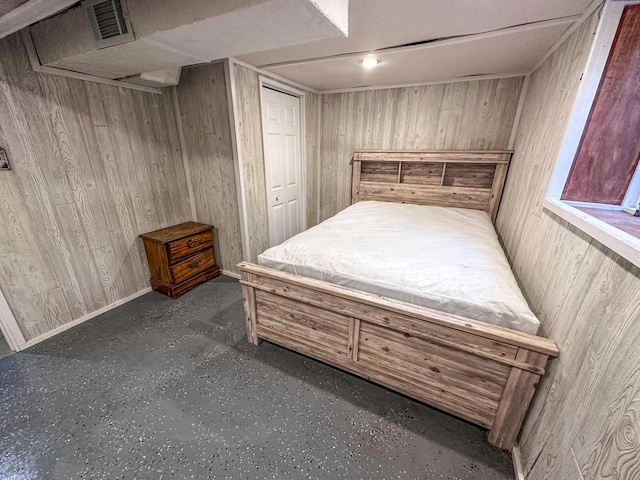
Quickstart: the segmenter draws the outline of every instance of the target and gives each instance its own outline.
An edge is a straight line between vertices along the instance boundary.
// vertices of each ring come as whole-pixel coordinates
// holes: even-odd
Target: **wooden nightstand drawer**
[[[213,235],[211,231],[208,231],[186,238],[175,241],[168,244],[169,258],[171,263],[173,264],[188,256],[189,256],[213,246]]]
[[[141,235],[143,240],[151,274],[151,286],[155,290],[175,298],[179,297],[198,284],[216,277],[220,275],[220,270],[215,261],[212,226],[195,222],[188,222]]]
[[[208,249],[185,260],[171,267],[174,283],[180,283],[215,265],[215,261],[213,251],[212,249]]]

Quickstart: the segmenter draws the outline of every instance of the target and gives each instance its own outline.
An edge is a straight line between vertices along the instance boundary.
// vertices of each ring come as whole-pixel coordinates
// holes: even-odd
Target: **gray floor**
[[[245,341],[240,286],[235,279],[224,277],[200,286],[177,301],[153,292],[28,350],[0,360],[0,479],[203,479],[207,478],[350,479],[513,479],[510,457],[487,444],[482,430],[388,390],[266,342],[256,348]]]

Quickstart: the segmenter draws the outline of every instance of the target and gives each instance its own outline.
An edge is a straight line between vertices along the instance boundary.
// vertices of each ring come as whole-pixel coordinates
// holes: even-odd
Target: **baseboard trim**
[[[515,480],[525,480],[524,470],[522,465],[522,461],[519,447],[515,446],[512,449],[512,457],[515,476]]]
[[[221,273],[224,275],[232,277],[238,279],[242,278],[241,277],[239,274],[226,270],[221,270]]]
[[[143,295],[152,291],[152,287],[148,287],[130,296],[117,301],[111,304],[70,322],[60,326],[46,333],[17,346],[17,352],[35,345],[56,335],[74,327],[86,321],[96,317],[106,312],[131,301]],[[222,275],[223,274],[240,280],[240,275],[231,271],[221,270]]]
[[[74,327],[86,321],[96,317],[106,312],[131,301],[143,295],[152,291],[151,287],[148,287],[136,293],[97,310],[77,319],[58,327],[19,346],[19,350],[23,350],[39,343]]]

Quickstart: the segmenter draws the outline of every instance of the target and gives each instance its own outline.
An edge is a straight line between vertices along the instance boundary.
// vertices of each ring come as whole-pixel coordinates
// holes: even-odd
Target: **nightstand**
[[[189,290],[197,285],[220,275],[220,270],[216,264],[213,246],[213,226],[194,222],[187,222],[177,225],[140,235],[143,240],[151,274],[151,285],[153,289],[173,298],[178,298]]]

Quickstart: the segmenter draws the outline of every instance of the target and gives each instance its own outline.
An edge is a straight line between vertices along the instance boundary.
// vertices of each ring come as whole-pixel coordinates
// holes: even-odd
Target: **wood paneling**
[[[542,381],[520,438],[520,445],[528,480],[557,479],[640,478],[640,310],[640,270],[559,218],[544,210],[542,206],[591,45],[598,18],[597,11],[536,71],[532,74],[517,135],[512,162],[497,225],[516,274],[533,310],[542,322],[542,334],[555,340],[561,352],[559,359],[550,362],[547,375]]]
[[[263,139],[261,127],[261,111],[259,91],[259,78],[257,73],[244,67],[234,64],[236,85],[237,120],[239,125],[238,142],[241,158],[240,168],[244,184],[244,195],[246,212],[249,217],[247,234],[250,252],[250,261],[257,261],[257,255],[269,248],[269,236],[267,210],[266,183],[263,148]]]
[[[305,133],[304,131],[305,145],[306,177],[306,188],[307,228],[314,226],[318,223],[319,165],[319,121],[320,96],[310,92],[306,92],[305,97]]]
[[[640,68],[640,4],[625,7],[590,115],[586,128],[568,178],[562,197],[567,200],[621,205],[640,158],[640,97],[638,75]]]
[[[523,81],[522,77],[505,79],[453,83],[444,85],[435,85],[323,95],[322,100],[321,131],[321,206],[320,219],[324,220],[351,204],[351,161],[354,150],[363,149],[434,149],[438,150],[507,149]]]
[[[0,106],[0,146],[6,148],[13,170],[0,174],[0,285],[27,341],[62,325],[138,292],[149,285],[149,272],[138,234],[185,221],[190,217],[185,178],[172,103],[170,95],[155,95],[59,77],[36,74],[31,69],[20,38],[15,35],[0,40]]]
[[[184,150],[189,168],[196,210],[196,220],[202,222],[214,225],[216,230],[216,241],[215,250],[219,263],[223,270],[237,272],[236,264],[242,260],[242,248],[238,202],[230,126],[224,67],[222,63],[216,63],[183,70],[180,83],[176,88],[180,110],[184,142]]]
[[[258,255],[269,247],[266,186],[261,119],[259,73],[234,63],[235,84],[238,122],[240,126],[238,141],[241,158],[241,173],[244,181],[246,209],[249,215],[248,232],[251,261],[256,261]],[[315,225],[317,216],[317,168],[317,130],[318,104],[317,95],[305,91],[305,131],[303,132],[305,140],[305,151],[303,156],[306,168],[306,193],[307,227]]]

